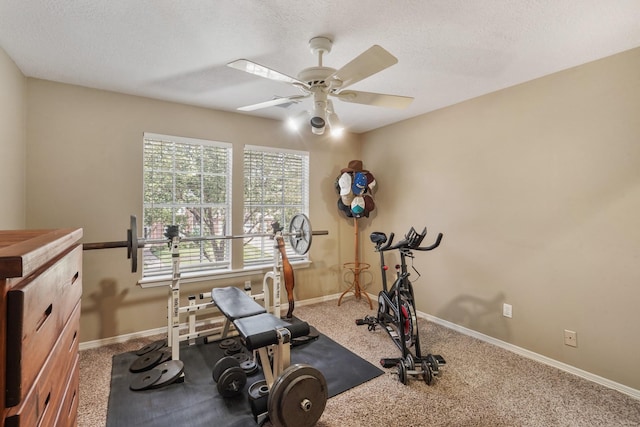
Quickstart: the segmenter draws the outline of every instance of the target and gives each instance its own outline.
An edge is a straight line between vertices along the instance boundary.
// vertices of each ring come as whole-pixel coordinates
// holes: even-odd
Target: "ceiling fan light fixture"
[[[328,105],[329,109],[327,118],[330,128],[331,136],[336,137],[340,137],[344,132],[344,127],[341,121],[335,112],[333,108],[333,103],[330,101],[328,101]]]
[[[326,109],[327,103],[325,94],[325,100],[316,100],[314,103],[314,109],[310,120],[310,124],[312,129],[312,133],[318,135],[323,135],[326,124],[326,119],[325,121],[326,113]]]
[[[287,121],[286,119],[286,124],[289,129],[293,131],[299,131],[301,127],[308,117],[308,111],[301,111],[296,114],[292,116],[288,116]]]
[[[313,134],[320,135],[324,134],[325,126],[326,125],[325,121],[322,117],[316,116],[315,116],[310,119],[311,129]]]

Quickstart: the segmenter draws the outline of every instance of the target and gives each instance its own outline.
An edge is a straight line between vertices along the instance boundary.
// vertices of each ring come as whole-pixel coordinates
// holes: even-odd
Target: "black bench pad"
[[[230,286],[222,288],[213,288],[211,294],[213,300],[218,308],[229,320],[233,321],[240,318],[254,316],[258,314],[266,313],[266,309],[259,304],[245,293],[237,287]]]
[[[278,338],[276,329],[284,328],[288,329],[291,334],[291,338],[295,338],[309,334],[309,326],[307,322],[297,321],[294,323],[290,323],[279,318],[269,313],[264,313],[250,317],[246,317],[235,320],[234,324],[237,330],[245,342],[246,347],[251,351],[259,348],[278,343]]]

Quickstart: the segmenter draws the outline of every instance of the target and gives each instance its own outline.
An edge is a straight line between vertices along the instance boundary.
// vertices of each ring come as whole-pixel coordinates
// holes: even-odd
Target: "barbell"
[[[289,225],[288,232],[282,232],[282,229],[277,222],[273,224],[273,233],[258,233],[238,235],[212,236],[203,236],[181,237],[180,241],[194,242],[229,239],[234,239],[266,237],[275,237],[276,233],[281,232],[282,237],[289,237],[290,244],[294,251],[299,255],[303,255],[307,253],[310,248],[313,235],[328,235],[328,231],[312,231],[311,225],[307,216],[303,214],[297,214],[291,220]],[[131,269],[132,273],[137,272],[137,265],[138,249],[142,248],[148,245],[163,244],[170,244],[172,240],[170,236],[164,239],[147,239],[137,236],[137,217],[131,214],[130,221],[130,227],[127,231],[127,241],[119,241],[88,243],[83,243],[83,250],[95,250],[117,248],[127,248],[127,258],[131,259]],[[168,228],[175,230],[175,226],[169,226]],[[166,233],[170,235],[170,230]]]

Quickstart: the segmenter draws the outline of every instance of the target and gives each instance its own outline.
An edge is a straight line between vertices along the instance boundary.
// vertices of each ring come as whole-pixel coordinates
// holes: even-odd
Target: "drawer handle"
[[[50,304],[44,312],[43,315],[36,328],[36,332],[38,332],[42,327],[50,316],[52,312],[52,304]]]
[[[48,406],[51,396],[51,391],[50,391],[47,396],[43,404],[43,405],[37,425],[41,426],[48,408]]]
[[[67,351],[71,352],[71,351],[74,347],[74,343],[76,342],[77,336],[77,331],[78,330],[74,331],[73,337],[69,347],[69,350]]]
[[[68,413],[67,418],[71,418],[73,413],[73,409],[75,405],[76,395],[77,397],[77,392],[75,388],[74,387],[73,395],[70,404]]]
[[[79,272],[76,272],[73,277],[71,281],[72,286],[78,279],[79,277]]]

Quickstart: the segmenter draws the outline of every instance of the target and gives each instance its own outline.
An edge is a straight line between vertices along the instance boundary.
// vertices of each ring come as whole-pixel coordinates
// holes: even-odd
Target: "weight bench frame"
[[[219,323],[220,319],[210,319],[211,328],[196,331],[196,313],[200,311],[218,308],[213,296],[213,292],[200,294],[200,299],[212,298],[211,302],[196,304],[196,296],[189,296],[189,302],[187,306],[180,306],[180,254],[179,249],[180,235],[173,235],[170,242],[172,257],[172,278],[167,303],[167,343],[172,353],[172,360],[179,360],[179,350],[180,342],[188,340],[190,345],[195,345],[195,338],[204,337],[207,342],[225,338],[229,335],[232,322],[225,316],[224,324],[220,327]],[[259,294],[251,294],[251,289],[245,289],[246,295],[254,300],[262,300],[266,311],[272,311],[276,316],[280,316],[281,296],[281,273],[282,261],[277,245],[277,236],[282,235],[282,231],[277,231],[274,237],[274,258],[272,271],[266,273],[263,279],[263,292]],[[188,318],[187,323],[180,323],[180,316],[186,313]],[[189,330],[185,335],[179,332],[185,327]],[[271,293],[270,295],[268,281],[271,281]],[[273,297],[273,307],[271,303],[271,294]]]
[[[235,319],[233,323],[248,350],[253,352],[257,351],[260,357],[260,361],[269,390],[275,381],[290,364],[290,356],[291,340],[309,334],[310,328],[308,323],[302,321],[294,323],[289,323],[269,313],[262,313],[257,315]],[[270,363],[270,354],[274,360]]]

